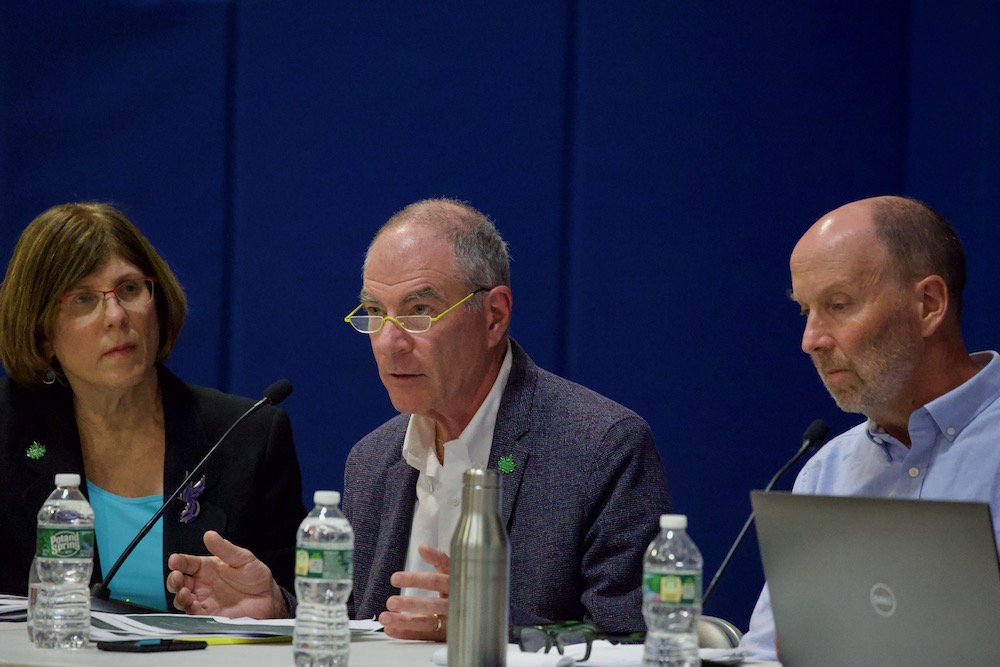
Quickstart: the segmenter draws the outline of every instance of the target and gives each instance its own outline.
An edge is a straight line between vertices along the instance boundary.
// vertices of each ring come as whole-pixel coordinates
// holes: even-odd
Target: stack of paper
[[[0,595],[0,621],[26,621],[27,598],[22,596],[6,595]]]
[[[294,619],[269,620],[263,621],[247,618],[237,619],[209,616],[192,616],[177,614],[135,614],[121,615],[95,611],[91,613],[92,620],[90,637],[92,641],[103,641],[152,638],[198,638],[213,644],[270,641],[290,641],[294,626]]]
[[[281,619],[259,620],[247,618],[233,619],[214,616],[191,616],[179,614],[114,614],[93,611],[91,615],[92,623],[90,637],[92,641],[130,640],[149,638],[200,639],[212,644],[248,643],[255,642],[291,642],[295,619]],[[352,633],[378,631],[382,626],[370,621],[352,622],[350,622]]]

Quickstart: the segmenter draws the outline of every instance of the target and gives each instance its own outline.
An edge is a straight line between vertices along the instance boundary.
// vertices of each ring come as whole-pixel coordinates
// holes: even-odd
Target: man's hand
[[[203,537],[206,548],[213,556],[198,556],[176,553],[169,555],[168,566],[171,570],[166,581],[168,591],[175,594],[174,607],[191,615],[215,615],[233,618],[248,617],[263,619],[288,617],[288,610],[280,590],[268,567],[248,550],[233,544],[214,531],[207,531]]]
[[[418,588],[438,593],[438,597],[391,596],[386,603],[388,611],[381,613],[378,619],[383,626],[386,635],[400,639],[446,641],[449,581],[449,558],[444,552],[425,545],[419,545],[418,551],[423,560],[435,568],[436,572],[417,572],[399,571],[391,576],[391,584],[400,588]]]

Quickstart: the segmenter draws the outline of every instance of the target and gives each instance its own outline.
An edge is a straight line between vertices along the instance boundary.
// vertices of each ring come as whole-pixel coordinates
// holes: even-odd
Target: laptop
[[[763,564],[774,612],[779,659],[783,667],[903,667],[1000,664],[1000,568],[988,504],[982,503],[798,495],[754,491],[751,496]]]

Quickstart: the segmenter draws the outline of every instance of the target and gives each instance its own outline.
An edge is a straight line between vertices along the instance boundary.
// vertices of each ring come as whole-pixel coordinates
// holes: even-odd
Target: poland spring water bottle
[[[352,588],[353,560],[353,533],[349,523],[338,507],[341,495],[335,491],[316,491],[314,495],[315,506],[302,522],[298,530],[295,569],[295,586],[298,603],[293,636],[293,651],[296,667],[348,667],[350,632],[346,604]]]
[[[701,611],[702,572],[703,562],[701,553],[686,532],[687,518],[683,515],[661,515],[660,520],[661,531],[647,549],[644,560],[643,589],[643,613],[647,627],[642,667],[700,667],[697,632]]]
[[[37,516],[37,545],[35,563],[38,579],[37,596],[32,614],[33,638],[37,646],[47,648],[81,648],[87,644],[90,627],[90,605],[89,586],[93,565],[94,539],[94,512],[79,489],[80,479],[79,474],[56,474],[55,479],[56,489],[44,503]]]
[[[37,600],[38,591],[40,584],[37,565],[38,559],[36,555],[32,560],[29,572],[28,593],[26,615],[26,624],[29,640],[34,644],[34,610]]]

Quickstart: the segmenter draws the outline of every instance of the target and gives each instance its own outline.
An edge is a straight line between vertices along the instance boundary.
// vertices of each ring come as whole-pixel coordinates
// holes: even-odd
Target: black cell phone
[[[194,640],[154,639],[111,641],[100,641],[96,643],[99,650],[121,652],[155,652],[189,650],[205,649],[207,645],[206,641]]]

